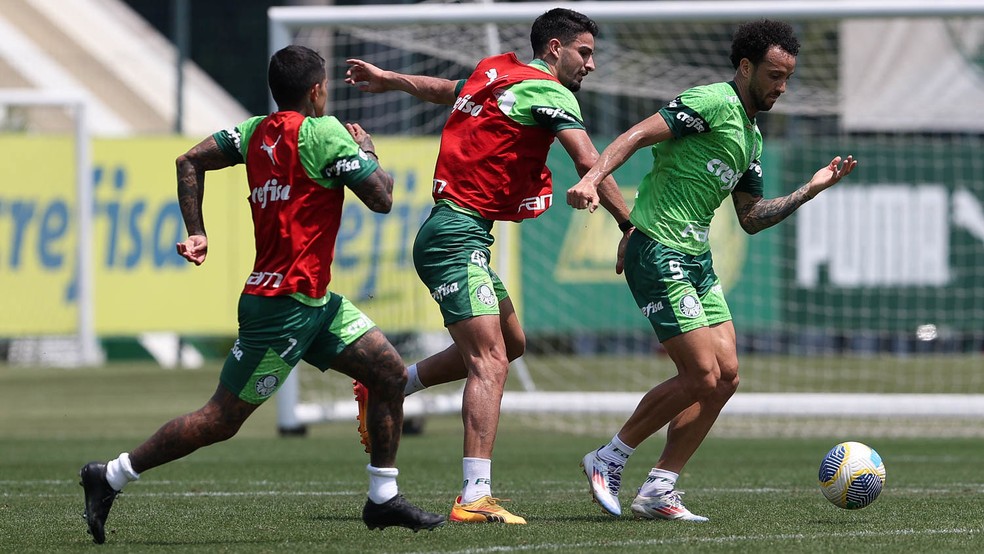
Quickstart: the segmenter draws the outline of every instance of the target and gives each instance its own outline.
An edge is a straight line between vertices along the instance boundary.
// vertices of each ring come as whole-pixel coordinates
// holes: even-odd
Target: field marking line
[[[562,552],[577,549],[593,548],[598,549],[610,549],[614,547],[657,546],[685,543],[720,544],[770,540],[797,540],[830,538],[830,534],[778,534],[774,535],[733,535],[718,537],[684,537],[669,539],[614,541],[610,540],[569,543],[541,543],[530,545],[506,546],[485,546],[480,548],[452,551],[415,551],[407,554],[479,554],[491,552],[520,552],[536,550],[553,550]],[[953,535],[960,534],[981,535],[982,529],[970,529],[956,528],[954,529],[923,530],[905,529],[890,531],[861,531],[838,534],[838,538],[846,538],[929,535]]]

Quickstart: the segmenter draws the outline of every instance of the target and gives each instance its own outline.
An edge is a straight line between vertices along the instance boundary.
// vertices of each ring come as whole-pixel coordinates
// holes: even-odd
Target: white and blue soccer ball
[[[866,507],[877,499],[883,487],[886,476],[885,467],[881,457],[875,450],[860,442],[843,442],[833,447],[824,457],[819,468],[819,484],[824,497],[834,505],[846,509],[858,509]]]

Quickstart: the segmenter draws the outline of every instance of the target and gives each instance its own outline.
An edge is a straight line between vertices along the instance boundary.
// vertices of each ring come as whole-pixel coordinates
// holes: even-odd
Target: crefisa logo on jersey
[[[733,169],[726,163],[719,159],[713,159],[707,162],[706,167],[708,172],[716,176],[722,181],[723,185],[719,190],[733,190],[742,176],[743,172],[738,172]]]
[[[557,107],[535,106],[533,107],[534,117],[541,115],[551,119],[558,119],[574,123],[579,122],[576,118],[567,113],[564,109]]]
[[[457,98],[453,105],[453,109],[468,114],[473,117],[479,116],[483,108],[481,104],[471,100],[472,96],[473,95],[467,94]]]
[[[351,157],[353,158],[341,159],[336,160],[334,164],[329,164],[322,169],[322,175],[326,178],[331,179],[339,176],[343,174],[360,170],[362,166],[358,157]]]
[[[268,202],[276,202],[289,200],[291,187],[290,184],[280,184],[276,178],[268,180],[263,186],[252,189],[250,196],[250,201],[260,206],[260,208],[266,208]]]
[[[277,388],[279,381],[278,377],[274,375],[267,375],[260,378],[256,381],[255,388],[256,394],[262,397],[270,396]]]
[[[641,309],[642,314],[647,318],[651,316],[664,309],[664,305],[662,301],[657,302],[651,302]]]
[[[698,133],[702,133],[708,131],[708,125],[701,117],[681,111],[676,114],[676,119],[682,122],[686,126],[684,127],[695,129]]]
[[[459,291],[459,286],[457,282],[450,283],[443,283],[431,292],[431,295],[434,300],[439,301],[450,295]]]
[[[702,307],[698,299],[689,293],[680,299],[679,306],[680,312],[685,316],[691,318],[696,318],[702,313]]]

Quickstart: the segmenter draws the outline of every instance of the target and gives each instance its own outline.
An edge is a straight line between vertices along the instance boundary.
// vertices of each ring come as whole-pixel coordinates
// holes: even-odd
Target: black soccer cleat
[[[444,524],[446,520],[444,516],[438,514],[427,512],[414,505],[399,494],[382,504],[377,504],[368,499],[363,510],[363,520],[369,529],[384,529],[391,526],[398,526],[408,528],[416,532],[422,529],[432,530]]]
[[[85,511],[83,515],[88,525],[88,531],[97,545],[105,542],[105,523],[113,503],[119,492],[111,487],[106,478],[106,463],[90,462],[80,469],[80,485],[84,487],[85,503]]]

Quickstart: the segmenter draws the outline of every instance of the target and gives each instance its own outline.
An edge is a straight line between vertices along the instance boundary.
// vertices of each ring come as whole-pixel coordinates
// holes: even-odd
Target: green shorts
[[[418,275],[440,307],[445,326],[480,315],[499,315],[499,302],[508,297],[508,293],[499,278],[489,265],[490,248],[494,241],[491,231],[493,222],[457,211],[447,205],[437,205],[419,230],[413,245],[413,262]]]
[[[288,296],[267,297],[241,294],[238,307],[239,335],[223,366],[219,380],[226,388],[243,400],[252,404],[262,404],[280,387],[294,366],[302,359],[323,371],[329,368],[334,357],[376,325],[371,320],[343,296],[332,293],[328,302],[323,306],[309,306]]]
[[[630,237],[626,249],[624,271],[630,290],[643,314],[649,320],[661,342],[694,329],[728,321],[732,319],[720,282],[713,269],[710,251],[697,256],[685,254],[657,242],[637,229]]]

